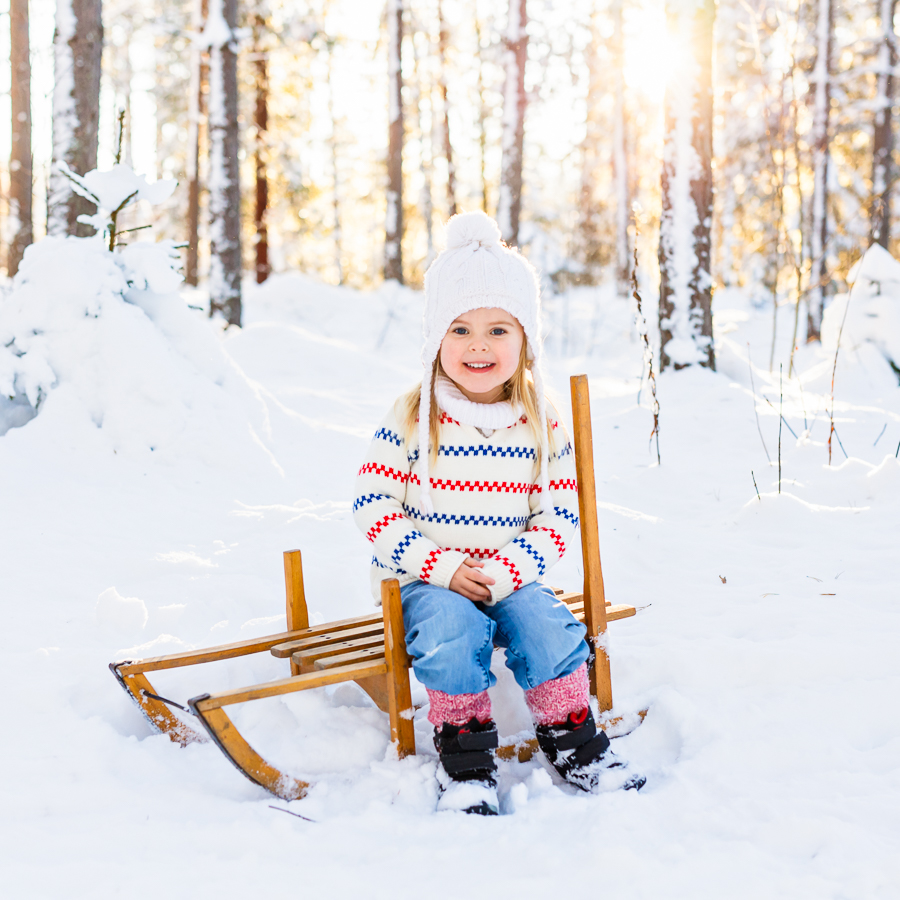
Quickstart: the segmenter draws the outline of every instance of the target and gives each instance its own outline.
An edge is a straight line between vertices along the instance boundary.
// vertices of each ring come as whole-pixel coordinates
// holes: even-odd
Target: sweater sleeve
[[[486,563],[481,571],[495,579],[495,584],[490,586],[491,600],[486,603],[491,605],[507,597],[524,585],[536,581],[563,556],[578,524],[578,493],[573,449],[561,422],[554,424],[556,450],[552,452],[549,462],[550,491],[551,497],[547,503],[541,495],[540,485],[536,484],[530,497],[531,515],[526,530],[503,547]]]
[[[355,523],[374,546],[376,556],[388,569],[447,589],[451,579],[466,557],[464,553],[439,547],[420,532],[405,514],[405,502],[411,467],[407,446],[393,409],[385,418],[376,432],[357,476],[353,512]]]

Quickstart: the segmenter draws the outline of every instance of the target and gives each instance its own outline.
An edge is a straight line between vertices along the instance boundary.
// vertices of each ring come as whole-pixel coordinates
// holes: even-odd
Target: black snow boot
[[[482,723],[474,717],[460,727],[445,722],[440,729],[435,729],[434,742],[440,757],[441,767],[438,772],[441,795],[437,810],[461,810],[467,813],[483,815],[497,815],[499,810],[496,779],[496,763],[493,752],[498,746],[498,734],[496,725],[492,720]]]
[[[565,723],[538,726],[536,730],[538,742],[547,759],[565,780],[585,791],[623,789],[640,789],[646,782],[645,777],[629,772],[626,764],[616,758],[610,748],[610,742],[604,731],[598,731],[591,710],[586,708],[578,713],[570,713]]]

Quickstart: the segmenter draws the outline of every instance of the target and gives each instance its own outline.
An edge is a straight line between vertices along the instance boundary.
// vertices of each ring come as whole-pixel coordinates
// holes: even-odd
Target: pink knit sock
[[[427,717],[429,722],[439,728],[445,723],[459,726],[467,723],[473,716],[483,723],[491,719],[491,705],[489,696],[487,691],[476,693],[453,695],[438,691],[426,689],[430,702],[430,709]]]
[[[526,701],[536,725],[560,724],[566,721],[569,714],[583,710],[589,706],[589,686],[586,663],[570,674],[551,680],[525,691]]]

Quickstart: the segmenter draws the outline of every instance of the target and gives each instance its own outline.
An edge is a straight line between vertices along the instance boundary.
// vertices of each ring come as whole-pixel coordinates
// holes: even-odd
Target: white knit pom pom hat
[[[541,423],[541,464],[540,479],[543,502],[549,502],[547,414],[540,364],[542,351],[538,277],[534,268],[518,251],[503,245],[498,225],[482,211],[451,216],[446,229],[447,248],[434,260],[425,275],[426,306],[423,321],[425,342],[422,353],[424,369],[419,410],[419,454],[422,464],[420,507],[424,514],[432,515],[434,511],[430,495],[429,429],[434,362],[449,327],[457,317],[476,308],[500,308],[514,316],[521,324],[525,333]]]

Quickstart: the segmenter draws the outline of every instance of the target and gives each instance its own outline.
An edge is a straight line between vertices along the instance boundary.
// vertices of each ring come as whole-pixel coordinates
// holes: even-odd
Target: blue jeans
[[[573,672],[588,659],[589,649],[585,639],[586,629],[548,587],[535,582],[526,585],[493,606],[476,603],[455,592],[419,581],[403,586],[401,593],[407,649],[412,658],[416,677],[427,688],[449,694],[480,693],[494,684],[497,678],[489,671],[494,643],[506,650],[506,662],[520,687],[526,690]]]

